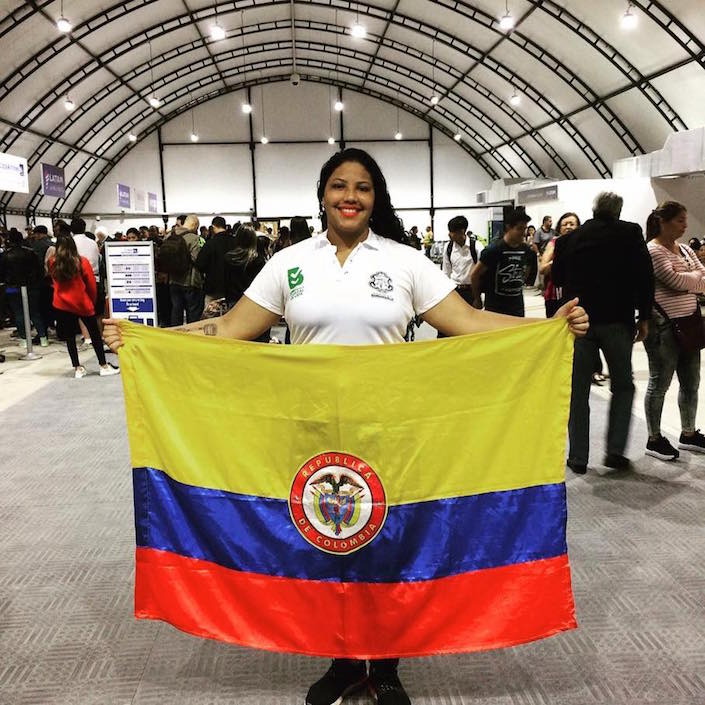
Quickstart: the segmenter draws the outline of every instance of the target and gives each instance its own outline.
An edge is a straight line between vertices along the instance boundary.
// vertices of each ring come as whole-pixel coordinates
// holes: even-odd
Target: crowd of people
[[[650,369],[645,408],[649,437],[645,453],[664,460],[675,460],[681,450],[705,453],[705,438],[696,427],[701,349],[705,344],[699,297],[705,294],[705,243],[692,237],[687,245],[680,242],[687,230],[687,207],[667,201],[648,216],[645,238],[639,225],[620,221],[622,200],[614,194],[601,194],[595,201],[593,218],[583,224],[575,212],[565,212],[555,223],[547,214],[537,230],[524,210],[516,209],[505,216],[504,235],[485,246],[469,229],[465,216],[454,216],[448,223],[448,242],[443,251],[441,269],[463,301],[475,308],[515,317],[524,317],[524,291],[533,284],[543,294],[547,319],[576,296],[591,316],[591,331],[575,345],[568,466],[576,473],[586,473],[589,458],[589,385],[609,380],[612,396],[605,463],[608,467],[629,467],[624,452],[628,438],[634,390],[631,360],[632,343],[643,341]],[[0,233],[0,327],[14,327],[18,346],[26,348],[26,325],[34,328],[33,344],[48,347],[51,336],[65,343],[77,379],[87,374],[80,362],[76,340],[93,347],[102,375],[118,374],[119,369],[106,361],[101,329],[105,308],[104,243],[114,241],[149,241],[154,245],[158,325],[176,327],[224,315],[237,304],[273,255],[312,237],[312,229],[304,218],[294,218],[276,234],[256,221],[229,225],[222,216],[215,216],[207,227],[195,215],[180,215],[169,230],[146,225],[109,236],[101,229],[89,234],[82,218],[54,221],[52,234],[41,224],[22,233],[15,229]],[[661,434],[660,423],[664,398],[675,373],[678,378],[682,432],[676,447]],[[398,241],[429,256],[435,239],[430,225],[420,237],[417,225],[406,231],[400,225]],[[403,339],[411,341],[423,317],[412,314]],[[30,322],[24,320],[21,287],[26,285]],[[276,342],[269,327],[255,336],[258,342]],[[288,325],[285,342],[292,340]],[[603,356],[609,373],[603,373]]]
[[[705,454],[705,436],[695,427],[700,373],[700,350],[705,348],[705,336],[699,298],[705,293],[705,242],[692,237],[688,245],[680,242],[687,230],[687,206],[673,201],[663,203],[647,216],[645,237],[640,225],[620,220],[623,200],[615,193],[602,193],[595,199],[592,218],[582,224],[576,212],[563,213],[553,228],[553,219],[547,215],[536,230],[525,211],[517,210],[505,217],[505,235],[485,247],[468,231],[465,217],[452,218],[448,224],[450,242],[444,254],[443,270],[455,282],[458,293],[475,307],[513,316],[524,316],[524,289],[535,284],[544,297],[546,317],[553,317],[563,304],[577,297],[590,316],[590,331],[575,342],[569,433],[570,445],[568,465],[578,475],[587,472],[590,427],[589,394],[591,384],[609,380],[611,395],[605,466],[616,469],[628,469],[631,463],[624,455],[630,429],[634,392],[632,357],[633,343],[643,342],[648,357],[649,381],[644,402],[649,437],[644,453],[662,460],[677,460],[680,450]],[[681,432],[676,447],[660,432],[664,398],[675,373],[678,377]],[[602,355],[607,362],[608,374],[603,374]]]

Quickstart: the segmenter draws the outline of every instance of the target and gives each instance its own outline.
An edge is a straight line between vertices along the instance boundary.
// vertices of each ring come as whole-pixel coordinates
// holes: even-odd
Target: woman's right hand
[[[105,319],[103,322],[103,339],[113,353],[117,353],[119,348],[124,345],[120,328],[119,327],[117,319]]]

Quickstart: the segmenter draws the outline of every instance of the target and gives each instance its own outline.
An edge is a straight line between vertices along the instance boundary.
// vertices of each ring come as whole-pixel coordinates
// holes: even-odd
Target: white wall
[[[329,87],[305,82],[296,89],[286,82],[252,88],[253,124],[255,141],[266,131],[270,144],[255,143],[255,160],[258,215],[265,217],[315,216],[311,223],[317,225],[318,205],[315,192],[321,166],[339,147],[326,144],[332,126],[333,137],[339,139],[339,115],[330,109],[336,94]],[[245,92],[235,92],[194,109],[193,122],[189,112],[162,126],[163,154],[167,211],[173,214],[191,211],[202,214],[248,213],[253,207],[251,154],[248,144],[221,144],[225,142],[247,142],[249,138],[249,118],[240,111]],[[430,176],[429,125],[409,114],[401,113],[399,119],[405,141],[390,141],[397,129],[397,109],[370,97],[345,91],[344,129],[347,146],[357,146],[370,152],[381,164],[395,207],[416,209],[399,213],[408,228],[416,224],[422,232],[430,221]],[[434,169],[435,203],[440,206],[469,206],[475,202],[475,192],[489,188],[492,181],[479,165],[453,141],[434,131]],[[117,182],[158,193],[160,214],[162,207],[157,139],[154,134],[136,146],[113,170],[92,196],[83,210],[87,213],[117,213]],[[125,229],[133,224],[162,223],[157,219],[126,213],[122,219],[102,220],[103,227]],[[437,216],[443,230],[452,213],[442,211]],[[307,144],[277,144],[277,140],[317,140]],[[198,144],[189,143],[193,123],[200,138]],[[265,123],[261,122],[262,91],[265,105]],[[469,210],[472,218],[484,218]],[[232,222],[244,216],[231,216]]]
[[[93,193],[84,210],[88,213],[116,213],[120,211],[117,201],[117,184],[121,183],[142,191],[156,193],[158,198],[158,209],[162,208],[162,195],[158,153],[158,142],[156,133],[148,136],[138,143],[114,167]],[[132,210],[134,210],[134,191],[132,197]],[[86,184],[82,183],[80,188],[85,188]]]
[[[625,198],[621,219],[638,223],[644,230],[647,217],[658,204],[666,200],[675,200],[684,204],[688,210],[689,218],[689,226],[685,238],[705,236],[705,176],[671,179],[654,179],[644,178],[564,181],[558,182],[559,200],[528,205],[525,210],[532,218],[532,224],[539,228],[544,215],[551,215],[555,224],[562,213],[570,211],[576,212],[582,221],[592,217],[592,204],[596,195],[603,191],[613,191]]]

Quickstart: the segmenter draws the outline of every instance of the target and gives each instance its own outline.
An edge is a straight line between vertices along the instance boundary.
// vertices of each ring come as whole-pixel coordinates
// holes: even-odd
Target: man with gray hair
[[[590,330],[586,336],[575,341],[569,430],[570,446],[568,465],[575,473],[584,474],[587,469],[589,444],[589,396],[592,377],[601,350],[609,367],[612,399],[610,405],[605,466],[615,469],[627,469],[631,466],[624,454],[628,438],[634,392],[631,360],[633,343],[646,338],[654,296],[654,280],[651,262],[640,226],[620,220],[623,199],[615,193],[603,192],[594,200],[593,217],[576,230],[557,239],[551,275],[556,286],[562,287],[567,301],[577,296],[590,317]]]
[[[166,238],[158,251],[159,269],[169,275],[169,288],[171,300],[171,326],[182,326],[185,312],[187,324],[199,320],[204,309],[203,282],[202,276],[195,264],[203,243],[198,233],[199,221],[195,213],[184,216],[183,225],[177,224]]]

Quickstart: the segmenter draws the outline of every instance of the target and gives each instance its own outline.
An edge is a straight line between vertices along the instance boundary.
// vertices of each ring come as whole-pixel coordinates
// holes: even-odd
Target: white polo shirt
[[[447,253],[448,245],[444,245],[442,269],[445,274],[458,286],[470,285],[470,275],[476,263],[472,258],[472,252],[470,246],[470,239],[467,235],[463,246],[459,246],[456,242],[453,241],[449,260]],[[479,262],[479,257],[482,250],[482,244],[476,240],[475,242],[476,252]]]
[[[381,237],[370,231],[366,239],[355,247],[341,267],[336,255],[336,249],[329,241],[326,233],[281,250],[270,259],[244,295],[251,300],[275,314],[283,315],[290,327],[292,344],[375,344],[403,342],[408,323],[414,316],[423,314],[441,301],[454,290],[455,285],[422,253],[412,248]]]

